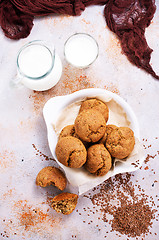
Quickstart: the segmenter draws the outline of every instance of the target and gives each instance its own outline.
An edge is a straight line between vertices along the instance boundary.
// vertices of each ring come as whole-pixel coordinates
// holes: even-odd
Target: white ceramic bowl
[[[64,170],[67,178],[70,183],[75,186],[79,187],[79,194],[83,193],[102,182],[110,177],[115,175],[119,173],[128,172],[137,170],[143,163],[144,157],[142,150],[141,144],[139,143],[140,137],[138,122],[134,113],[130,106],[119,96],[116,94],[106,90],[97,88],[87,89],[81,90],[71,94],[63,96],[59,96],[51,98],[45,105],[43,111],[44,118],[46,123],[48,134],[48,141],[51,152],[53,156],[59,164]],[[82,168],[78,169],[72,169],[64,166],[63,164],[59,163],[56,157],[55,150],[58,139],[58,134],[55,130],[59,120],[62,113],[65,112],[63,118],[67,118],[70,114],[66,110],[67,107],[76,102],[82,101],[87,98],[97,98],[107,103],[110,111],[110,120],[109,124],[116,124],[119,128],[123,121],[119,121],[118,125],[118,119],[120,119],[120,115],[124,115],[129,127],[133,130],[136,140],[136,146],[132,157],[128,157],[126,161],[122,161],[117,159],[114,166],[105,176],[101,177],[95,177],[88,173]],[[116,118],[115,122],[111,122],[113,114]],[[73,124],[75,117],[74,117],[69,124]],[[116,112],[116,106],[120,108]],[[66,125],[64,123],[63,127]],[[140,160],[136,163],[136,162],[137,160]],[[77,115],[78,113],[74,114]],[[126,125],[121,125],[122,126]]]

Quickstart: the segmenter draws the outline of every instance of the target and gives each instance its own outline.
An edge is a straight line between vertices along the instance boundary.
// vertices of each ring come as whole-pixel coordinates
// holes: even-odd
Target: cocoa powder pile
[[[110,231],[116,231],[123,235],[127,235],[129,237],[138,237],[142,235],[142,237],[146,235],[151,234],[150,229],[152,225],[152,221],[155,217],[156,210],[154,209],[155,205],[153,198],[146,195],[140,185],[136,185],[141,193],[136,195],[134,187],[131,181],[132,174],[127,173],[123,175],[119,174],[114,177],[107,180],[103,183],[98,193],[89,196],[94,206],[98,207],[102,214],[102,220],[109,223],[113,229]],[[154,234],[157,235],[157,233]]]

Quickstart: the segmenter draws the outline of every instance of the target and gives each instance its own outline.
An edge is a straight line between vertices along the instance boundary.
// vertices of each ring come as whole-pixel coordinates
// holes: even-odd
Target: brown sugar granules
[[[111,231],[116,231],[129,237],[135,237],[147,235],[149,233],[149,228],[152,224],[152,220],[155,218],[155,214],[156,210],[153,210],[154,204],[153,198],[146,195],[144,193],[140,194],[136,194],[135,191],[134,186],[131,181],[131,174],[127,173],[122,175],[120,174],[116,175],[116,176],[105,181],[102,185],[99,192],[90,197],[93,204],[98,209],[102,212],[102,219],[106,224],[107,222],[111,225],[112,229]],[[142,190],[140,185],[138,185],[139,192]]]

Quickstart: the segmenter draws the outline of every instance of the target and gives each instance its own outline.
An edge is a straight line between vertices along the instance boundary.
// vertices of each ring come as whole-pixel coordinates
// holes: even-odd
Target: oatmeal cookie
[[[64,137],[59,140],[56,146],[56,155],[59,162],[68,167],[75,168],[80,168],[86,162],[86,158],[87,154],[86,149],[83,143],[78,139],[74,137],[70,136],[66,137]]]
[[[111,134],[109,133],[113,132],[111,131],[118,128],[117,126],[112,124],[108,124],[107,126],[106,124],[106,130],[107,136]]]
[[[104,146],[103,144],[93,144],[88,150],[87,160],[85,166],[86,169],[91,173],[97,176],[102,176],[104,175],[111,169],[112,163],[110,154]]]
[[[104,117],[106,122],[108,121],[109,115],[109,111],[108,107],[105,103],[98,99],[87,99],[89,100],[84,100],[86,101],[82,102],[79,112],[82,112],[84,110],[93,109],[99,111]]]
[[[65,176],[63,172],[59,169],[55,167],[51,166],[48,166],[44,168],[38,173],[36,180],[36,184],[42,187],[44,187],[52,185],[63,191],[65,189],[67,181]]]
[[[89,110],[84,110],[76,117],[75,122],[75,131],[81,140],[88,142],[96,142],[100,140],[104,135],[106,130],[106,123],[104,118],[100,112],[96,110],[91,109]]]
[[[75,128],[74,125],[68,125],[64,127],[61,131],[61,132],[59,136],[59,140],[63,137],[71,136],[75,137],[79,139],[79,138],[75,132]],[[83,141],[80,139],[86,148],[86,149],[91,145],[87,142]]]
[[[72,213],[76,206],[77,205],[78,195],[70,193],[69,193],[65,192],[67,193],[62,193],[56,196],[52,199],[51,207],[55,210],[57,211],[55,212],[61,213],[65,215],[67,215],[71,213]]]
[[[60,140],[63,136],[64,137],[70,136],[77,137],[75,133],[75,129],[74,125],[68,125],[66,126],[62,129],[60,133],[59,138]]]
[[[112,130],[110,134],[107,137],[106,143],[106,147],[110,153],[113,157],[121,159],[125,158],[131,153],[133,149],[135,144],[135,140],[133,131],[130,128],[126,127],[119,127],[119,128]]]

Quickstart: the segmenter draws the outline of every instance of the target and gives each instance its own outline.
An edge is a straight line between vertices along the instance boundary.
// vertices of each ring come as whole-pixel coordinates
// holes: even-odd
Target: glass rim
[[[88,67],[95,62],[96,58],[97,59],[99,55],[99,45],[95,39],[94,37],[87,33],[77,32],[79,33],[75,33],[73,34],[65,41],[64,46],[64,56],[68,63],[75,67],[80,68],[86,68]],[[77,35],[83,35],[87,36],[93,40],[97,47],[97,54],[93,61],[90,61],[92,62],[88,64],[83,66],[79,66],[74,64],[69,61],[67,57],[65,52],[66,46],[66,45],[71,38]]]
[[[52,70],[54,66],[55,58],[55,47],[52,52],[47,45],[47,42],[46,42],[42,40],[34,40],[32,41],[31,41],[27,43],[23,46],[22,46],[18,52],[17,59],[17,64],[18,70],[23,77],[26,77],[32,80],[40,80],[48,75]],[[32,45],[40,45],[45,47],[49,52],[51,56],[52,60],[51,66],[46,73],[38,77],[32,77],[28,75],[27,75],[21,71],[19,64],[19,57],[22,51],[28,47]]]

